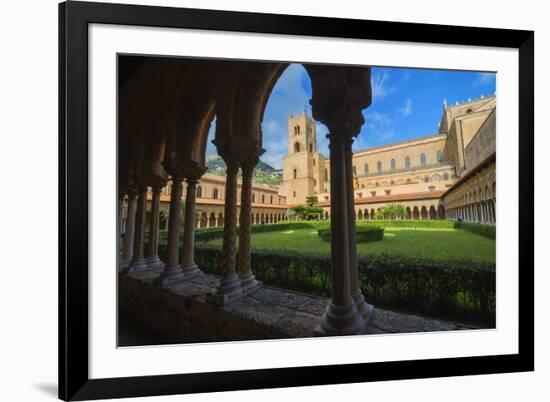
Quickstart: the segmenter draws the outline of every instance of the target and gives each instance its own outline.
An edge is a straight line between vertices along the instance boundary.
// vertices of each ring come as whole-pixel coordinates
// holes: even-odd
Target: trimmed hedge
[[[384,235],[384,228],[373,226],[356,226],[356,243],[363,243],[382,240]],[[318,231],[318,235],[323,241],[330,242],[331,240],[331,232],[330,228],[319,228]]]
[[[383,255],[358,259],[359,284],[368,301],[379,306],[390,307],[441,318],[472,321],[488,327],[495,326],[495,263],[465,261],[434,261],[423,259],[415,259]],[[330,296],[331,288],[331,259],[320,255],[302,255],[272,251],[255,251],[252,255],[252,263],[255,275],[267,285],[295,291],[306,292],[323,296]],[[217,275],[221,275],[222,250],[211,248],[196,248],[195,259],[198,265],[206,272]]]
[[[361,220],[356,222],[356,226],[376,226],[385,228],[388,227],[414,227],[418,228],[451,229],[454,227],[454,222],[449,220]]]
[[[251,225],[251,233],[262,233],[280,231],[295,230],[315,228],[314,224],[307,221],[297,221],[295,222],[285,222],[272,224],[258,225]],[[213,228],[195,229],[195,241],[208,241],[216,239],[223,238],[223,227],[217,227]],[[237,233],[239,233],[239,226],[237,226]]]
[[[496,238],[496,226],[492,225],[481,224],[465,222],[460,222],[456,221],[454,227],[458,229],[462,229],[482,236],[487,238],[494,239]]]

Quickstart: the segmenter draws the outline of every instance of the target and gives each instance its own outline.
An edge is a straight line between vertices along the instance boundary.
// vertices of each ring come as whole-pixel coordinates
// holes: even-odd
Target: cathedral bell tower
[[[321,184],[319,178],[324,167],[324,157],[317,152],[316,124],[314,120],[308,116],[305,110],[299,115],[295,116],[291,115],[288,120],[288,149],[287,154],[283,159],[283,181],[280,191],[281,195],[285,196],[287,204],[294,205],[305,204],[306,197],[320,193]]]

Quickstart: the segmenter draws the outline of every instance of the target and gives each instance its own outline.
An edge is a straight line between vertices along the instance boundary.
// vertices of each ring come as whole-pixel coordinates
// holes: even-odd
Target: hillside
[[[282,182],[282,170],[278,170],[266,163],[260,160],[254,171],[253,180],[256,183],[274,185],[280,185]],[[207,157],[206,164],[209,173],[224,176],[226,175],[226,165],[222,158],[218,156],[211,157]]]

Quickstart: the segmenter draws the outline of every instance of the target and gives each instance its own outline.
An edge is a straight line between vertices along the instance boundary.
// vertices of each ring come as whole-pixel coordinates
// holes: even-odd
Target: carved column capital
[[[165,169],[170,176],[174,179],[178,179],[181,181],[185,174],[185,165],[183,161],[179,159],[173,158],[163,160],[162,164]]]
[[[196,183],[204,174],[207,170],[208,169],[204,166],[194,161],[191,161],[188,167],[185,172],[184,177],[186,179],[187,183]]]

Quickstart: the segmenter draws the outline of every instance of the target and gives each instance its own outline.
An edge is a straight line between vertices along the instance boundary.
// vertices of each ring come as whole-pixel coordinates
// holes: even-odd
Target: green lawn
[[[385,231],[383,240],[369,243],[357,244],[358,255],[365,256],[381,254],[400,255],[406,257],[427,258],[437,260],[471,260],[495,262],[495,241],[463,230],[452,229],[404,228],[388,227]],[[309,254],[330,253],[330,243],[322,241],[318,236],[316,229],[302,229],[278,232],[258,233],[252,235],[252,245],[255,250],[286,250],[303,254]],[[203,244],[221,247],[222,239],[216,239]]]

